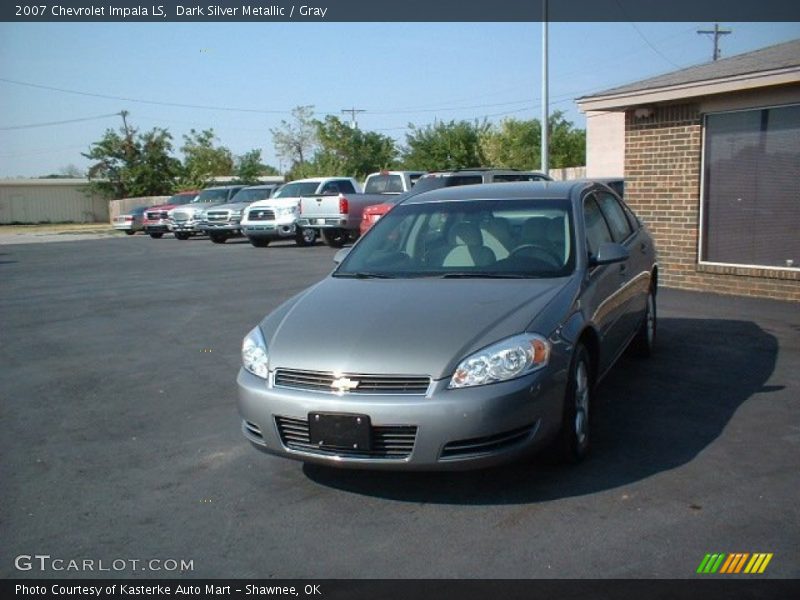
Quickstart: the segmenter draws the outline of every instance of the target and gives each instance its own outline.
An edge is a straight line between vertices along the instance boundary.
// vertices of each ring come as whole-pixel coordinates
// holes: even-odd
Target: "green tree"
[[[393,166],[396,162],[398,153],[394,142],[390,137],[352,127],[334,116],[327,116],[324,121],[315,121],[319,146],[312,160],[313,170],[319,175],[345,175],[361,179],[375,171]]]
[[[119,132],[108,129],[101,140],[92,144],[90,151],[81,155],[95,162],[88,170],[89,184],[90,191],[112,198],[120,198],[153,195],[166,195],[172,193],[175,186],[175,181],[181,172],[180,162],[172,156],[172,138],[166,129],[157,128],[140,135],[135,128],[120,128]]]
[[[538,119],[518,120],[513,118],[502,121],[499,126],[494,126],[481,136],[480,144],[487,161],[490,166],[528,170],[540,169],[541,164],[541,123]],[[556,111],[549,116],[549,163],[552,168],[558,168],[585,165],[585,130],[573,128],[573,123],[566,120],[562,111]]]
[[[407,147],[403,153],[403,162],[406,168],[413,169],[436,170],[475,167],[484,165],[486,161],[480,145],[480,138],[490,129],[487,122],[476,122],[463,121],[438,122],[420,129],[411,124],[411,133],[406,134]]]
[[[189,134],[184,136],[184,145],[180,148],[184,156],[184,169],[182,184],[186,186],[199,188],[207,186],[215,176],[229,176],[233,174],[234,168],[234,161],[232,153],[227,147],[214,145],[217,139],[212,128],[198,132],[192,128]]]
[[[258,183],[260,176],[267,175],[279,175],[278,170],[271,166],[261,163],[261,149],[255,149],[236,158],[235,163],[235,174],[237,178],[241,183],[252,184]]]
[[[296,106],[292,111],[292,122],[282,120],[279,126],[269,130],[273,137],[273,142],[277,155],[288,163],[290,171],[302,166],[308,160],[317,144],[317,130],[313,115],[313,105]]]

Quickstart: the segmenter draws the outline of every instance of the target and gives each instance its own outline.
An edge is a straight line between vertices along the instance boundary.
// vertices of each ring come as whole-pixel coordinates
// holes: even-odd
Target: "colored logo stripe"
[[[734,553],[730,554],[720,553],[710,553],[705,555],[696,572],[702,574],[738,574],[743,572],[746,574],[763,574],[767,566],[773,557],[773,553]]]

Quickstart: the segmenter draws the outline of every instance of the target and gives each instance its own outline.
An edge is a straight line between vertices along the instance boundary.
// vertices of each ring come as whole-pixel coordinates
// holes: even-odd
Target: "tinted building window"
[[[800,139],[800,105],[708,115],[705,120],[705,141],[701,260],[716,263],[779,267],[800,267]]]

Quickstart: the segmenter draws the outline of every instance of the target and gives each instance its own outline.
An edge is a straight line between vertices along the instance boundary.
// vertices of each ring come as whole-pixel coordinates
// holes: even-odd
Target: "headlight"
[[[535,334],[521,334],[496,343],[464,359],[455,370],[448,387],[453,388],[463,388],[510,380],[544,367],[549,362],[550,344],[545,338]]]
[[[196,210],[194,213],[194,219],[197,220],[202,220],[205,216],[205,211],[203,210]]]
[[[281,207],[276,209],[276,214],[282,216],[286,216],[293,215],[297,210],[297,206],[291,206],[289,207]]]
[[[266,345],[259,327],[254,327],[243,340],[242,349],[242,358],[243,366],[246,370],[259,377],[265,379],[268,377],[268,355]]]

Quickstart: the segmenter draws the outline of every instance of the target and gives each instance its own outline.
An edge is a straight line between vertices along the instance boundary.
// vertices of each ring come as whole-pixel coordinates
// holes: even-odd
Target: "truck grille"
[[[342,456],[354,458],[406,459],[412,454],[417,431],[417,426],[372,426],[372,446],[371,450],[340,449],[330,450],[320,448],[310,443],[309,427],[307,419],[299,419],[276,416],[275,420],[282,444],[289,449],[327,456]]]
[[[348,379],[353,383],[357,382],[357,386],[353,387],[346,392],[350,394],[389,394],[412,395],[425,395],[430,385],[430,377],[422,376],[345,374],[340,377]],[[298,389],[332,393],[337,390],[332,385],[337,376],[329,372],[323,372],[283,369],[276,369],[274,383],[275,387]]]
[[[206,213],[206,220],[211,223],[216,223],[227,222],[229,219],[229,211],[210,211]]]
[[[173,220],[178,221],[186,221],[190,219],[192,215],[193,214],[185,212],[179,211],[175,211],[172,216]]]
[[[148,211],[146,214],[148,220],[155,220],[166,219],[168,215],[166,211]]]
[[[249,212],[249,220],[254,221],[275,221],[275,212],[271,209],[254,209]]]

